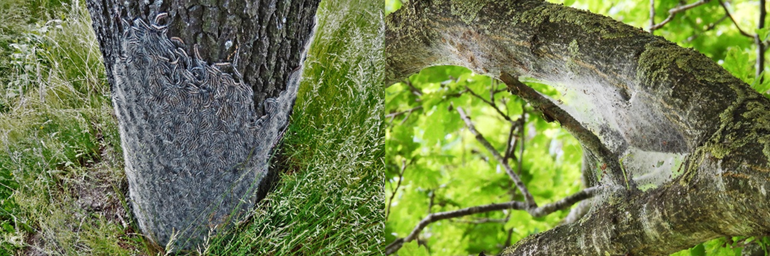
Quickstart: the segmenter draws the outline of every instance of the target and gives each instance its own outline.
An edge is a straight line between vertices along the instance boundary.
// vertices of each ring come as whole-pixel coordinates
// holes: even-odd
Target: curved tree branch
[[[598,194],[602,189],[602,187],[591,187],[564,198],[556,202],[539,207],[530,209],[525,202],[513,201],[508,202],[471,207],[453,211],[436,213],[431,213],[421,220],[409,235],[404,238],[397,239],[386,247],[386,254],[392,254],[399,250],[403,245],[416,239],[421,231],[431,223],[447,219],[456,218],[481,213],[504,210],[508,209],[513,210],[527,210],[534,217],[541,217],[559,210],[565,209],[580,201],[590,198]]]
[[[387,207],[385,213],[385,220],[387,220],[389,216],[391,206],[396,195],[397,194],[402,182],[403,178],[403,176],[407,167],[407,165],[406,160],[402,160],[402,164],[400,170],[398,178],[399,179],[395,188],[394,188],[392,193],[387,203]]]
[[[537,205],[533,197],[516,173],[513,170],[507,162],[494,147],[478,132],[470,119],[461,107],[457,107],[457,110],[462,119],[465,123],[471,133],[476,137],[477,141],[483,145],[504,168],[509,176],[514,182],[516,186],[522,194],[524,196],[527,207],[526,209],[533,209],[537,207]]]
[[[673,8],[668,11],[669,16],[660,23],[654,25],[654,5],[651,1],[651,25],[649,29],[651,34],[655,30],[662,27],[673,19],[677,13],[683,12],[685,11],[710,2],[710,0],[702,0],[691,4],[680,6]]]
[[[721,5],[724,10],[726,14],[730,19],[735,26],[742,35],[747,37],[754,38],[755,36],[748,33],[741,29],[737,22],[733,17],[730,12],[726,4],[721,0],[719,0],[720,5]]]
[[[583,147],[590,151],[595,157],[605,165],[605,169],[610,167],[610,170],[621,170],[621,166],[619,165],[618,156],[607,148],[594,133],[586,129],[583,125],[545,96],[525,85],[516,78],[504,72],[500,76],[500,80],[504,82],[508,87],[512,94],[519,96],[545,115],[547,120],[549,119],[557,121],[580,142]],[[624,176],[618,175],[614,175],[610,177],[614,180],[615,184],[624,184],[628,185],[629,181],[624,179]],[[597,179],[591,182],[593,183],[599,182]]]
[[[595,202],[593,208],[583,219],[539,234],[519,242],[504,253],[512,255],[593,254],[667,254],[716,237],[764,234],[770,232],[770,202],[767,198],[770,148],[770,101],[730,74],[704,55],[605,17],[537,0],[479,0],[473,1],[425,0],[412,1],[388,17],[386,35],[387,81],[397,81],[425,67],[436,65],[458,65],[501,79],[516,78],[551,85],[561,93],[563,102],[550,108],[551,113],[563,112],[562,125],[569,123],[568,116],[590,133],[614,156],[620,168],[606,168],[614,176],[629,174],[627,179],[660,172],[646,191],[609,188]],[[678,159],[679,163],[656,169],[655,163]],[[540,94],[541,102],[555,101]]]

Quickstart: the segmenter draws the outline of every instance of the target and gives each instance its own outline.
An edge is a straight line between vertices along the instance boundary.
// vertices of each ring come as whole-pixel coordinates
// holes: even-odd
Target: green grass
[[[89,19],[83,5],[72,6],[50,1],[19,2],[3,1],[3,19],[11,19],[3,30],[0,81],[0,150],[0,194],[3,211],[0,215],[3,227],[0,254],[37,252],[47,254],[129,254],[142,250],[142,239],[134,232],[122,201],[126,190],[117,127],[113,116],[100,53],[91,28]]]
[[[0,255],[38,252],[46,254],[151,255],[162,253],[162,249],[149,244],[140,234],[126,208],[127,184],[122,168],[123,162],[119,136],[99,51],[84,4],[76,2],[73,6],[54,1],[34,1],[0,0],[0,120],[0,233],[3,238],[0,244]],[[319,16],[319,30],[305,66],[305,76],[289,129],[283,142],[280,160],[281,181],[255,210],[254,218],[213,240],[203,253],[214,255],[248,253],[262,255],[292,255],[301,254],[343,255],[380,254],[383,240],[383,169],[382,88],[380,71],[383,65],[382,50],[380,11],[382,7],[378,1],[349,1],[323,2]]]
[[[384,240],[384,204],[383,181],[384,132],[382,124],[383,103],[382,70],[384,62],[379,14],[383,7],[382,2],[363,0],[325,1],[321,3],[318,28],[305,68],[304,78],[290,126],[283,143],[285,163],[292,174],[282,176],[282,184],[260,204],[253,222],[215,240],[207,253],[235,255],[246,253],[260,255],[339,255],[383,254],[380,247]]]

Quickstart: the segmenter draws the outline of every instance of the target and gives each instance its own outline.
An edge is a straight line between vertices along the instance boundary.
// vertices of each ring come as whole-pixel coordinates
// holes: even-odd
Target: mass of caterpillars
[[[177,154],[162,156],[160,166],[173,166],[180,167],[175,169],[201,172],[207,170],[229,170],[237,163],[244,161],[255,145],[254,132],[267,117],[255,120],[251,88],[243,83],[239,73],[232,67],[233,75],[221,71],[220,67],[229,65],[224,63],[209,66],[200,56],[196,44],[192,55],[185,51],[186,45],[181,39],[167,36],[167,27],[158,24],[166,15],[162,14],[156,17],[154,24],[148,24],[140,19],[133,20],[133,26],[123,21],[125,29],[122,42],[124,51],[122,58],[126,66],[127,78],[134,81],[124,81],[122,90],[126,100],[136,104],[125,104],[128,122],[138,124],[136,138],[150,145],[165,145],[164,149],[149,150],[159,154],[175,152]],[[190,161],[189,155],[202,157],[201,161]],[[200,173],[188,173],[197,177]]]

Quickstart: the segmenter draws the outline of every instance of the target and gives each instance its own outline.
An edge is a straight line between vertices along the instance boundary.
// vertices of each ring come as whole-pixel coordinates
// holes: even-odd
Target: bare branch
[[[461,219],[457,220],[453,220],[453,222],[463,223],[474,224],[493,223],[507,223],[508,219],[506,218],[499,219],[497,218],[478,218],[480,219],[466,220]]]
[[[493,101],[488,100],[477,94],[468,87],[466,85],[465,90],[465,91],[469,92],[471,95],[481,100],[495,109],[497,113],[503,117],[506,120],[511,123],[515,122],[506,114],[501,111]]]
[[[401,169],[399,175],[399,179],[395,188],[392,193],[390,198],[389,199],[387,206],[385,219],[387,220],[389,216],[391,205],[394,198],[397,193],[403,179],[403,176],[405,172],[406,166],[407,168],[406,160],[402,160],[402,164]]]
[[[756,72],[756,76],[760,79],[759,82],[762,83],[764,79],[762,73],[764,71],[765,51],[765,45],[763,41],[759,34],[755,34],[754,37],[755,44],[757,45],[757,49]],[[765,0],[759,0],[759,14],[758,29],[763,29],[765,21],[766,14],[765,5]]]
[[[507,173],[514,182],[518,189],[521,191],[525,198],[525,201],[529,207],[527,208],[533,208],[538,207],[536,203],[526,187],[516,173],[514,173],[512,169],[508,163],[492,145],[478,132],[470,119],[462,109],[461,107],[457,107],[457,110],[463,120],[471,133],[475,135],[476,138],[494,157],[505,169]]]
[[[429,214],[432,212],[432,208],[434,204],[435,196],[435,189],[431,189],[429,192],[429,203],[427,211],[428,215]]]
[[[650,26],[649,30],[651,34],[654,32],[655,28],[655,7],[654,0],[650,0]]]
[[[506,241],[504,245],[506,248],[510,246],[511,246],[512,235],[513,231],[514,228],[510,228],[508,229],[507,230],[507,236]]]
[[[512,153],[515,148],[516,142],[518,141],[514,141],[515,135],[514,135],[516,130],[519,126],[519,122],[518,120],[513,124],[512,124],[510,129],[509,131],[509,135],[506,144],[506,148],[505,153],[503,157],[506,160],[510,158],[514,158],[515,160],[515,155]]]
[[[409,87],[411,92],[417,96],[419,96],[418,97],[423,95],[422,91],[414,86],[407,78],[406,83]]]
[[[687,5],[679,6],[668,11],[669,15],[665,20],[658,24],[651,25],[649,29],[651,33],[655,30],[660,28],[669,22],[674,18],[677,13],[685,11],[710,2],[710,0],[703,0]],[[654,18],[654,4],[651,0],[651,14]],[[651,19],[651,24],[654,23],[654,19]]]
[[[419,106],[406,110],[398,112],[391,113],[386,115],[386,118],[391,118],[407,113],[415,111],[423,108],[422,106]]]
[[[401,114],[406,114],[406,115],[400,124],[402,124],[408,119],[412,112],[423,108],[422,106],[418,106],[411,109],[403,111],[391,113],[387,115],[386,114],[386,118],[390,118],[391,119],[390,122],[392,123],[396,116],[403,115]]]
[[[521,82],[515,77],[503,72],[499,77],[503,82],[508,85],[509,89],[513,94],[517,95],[526,101],[534,108],[540,111],[547,117],[557,121],[568,131],[588,150],[598,157],[612,172],[608,172],[612,177],[616,184],[623,184],[625,181],[624,176],[615,174],[622,172],[616,154],[610,151],[599,139],[595,134],[588,130],[579,122],[567,112],[556,105],[549,99]]]
[[[746,32],[740,28],[737,22],[730,13],[728,8],[725,3],[721,0],[719,0],[720,5],[722,6],[725,11],[726,14],[730,19],[741,34],[747,37],[754,38],[754,36]]]
[[[392,254],[401,248],[404,243],[410,242],[416,239],[421,231],[430,224],[437,221],[465,216],[475,214],[503,210],[527,210],[531,213],[534,212],[538,214],[534,217],[544,216],[559,210],[565,209],[578,202],[592,197],[599,193],[603,187],[599,186],[582,190],[579,192],[564,198],[556,202],[548,204],[544,206],[536,208],[530,211],[526,203],[518,201],[513,201],[502,203],[491,204],[466,208],[454,211],[427,214],[429,215],[422,219],[409,235],[404,238],[397,239],[386,247],[386,254]]]
[[[525,126],[527,119],[526,120],[527,114],[525,109],[526,103],[527,102],[523,102],[521,106],[522,110],[522,114],[519,120],[521,125],[519,130],[520,134],[519,135],[519,139],[517,142],[519,145],[519,157],[517,158],[518,164],[517,169],[518,167],[518,174],[522,173],[523,164],[523,160],[525,147],[525,142],[526,138],[525,131]]]
[[[583,190],[570,196],[566,197],[559,201],[545,205],[529,211],[530,214],[534,217],[541,217],[562,209],[566,209],[576,203],[594,196],[603,188],[599,186],[588,188]]]
[[[523,210],[527,208],[524,202],[512,201],[510,202],[502,203],[471,207],[449,212],[433,213],[429,214],[423,219],[419,223],[407,237],[397,239],[386,247],[386,254],[390,254],[394,253],[402,247],[404,243],[410,242],[416,239],[420,232],[431,223],[441,220],[488,212],[509,209]]]
[[[715,28],[716,26],[717,25],[729,17],[728,16],[726,13],[724,16],[715,22],[712,23],[707,26],[704,30],[699,33],[693,35],[687,38],[686,42],[690,42],[694,40],[704,32],[710,31],[711,30]]]

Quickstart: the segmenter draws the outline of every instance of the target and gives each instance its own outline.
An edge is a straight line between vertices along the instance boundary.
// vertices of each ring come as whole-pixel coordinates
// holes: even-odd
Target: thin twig
[[[461,107],[457,107],[457,110],[470,132],[475,135],[476,138],[494,157],[505,169],[507,173],[514,182],[516,186],[524,196],[528,208],[533,208],[538,207],[533,197],[528,190],[516,173],[515,173],[507,162],[493,146],[476,130],[474,125],[470,119],[462,109]]]
[[[391,206],[396,194],[397,194],[398,190],[400,187],[406,167],[407,167],[406,160],[402,160],[402,164],[401,169],[399,173],[399,178],[397,184],[390,197],[388,203],[386,211],[386,220],[388,219],[390,211]]]
[[[522,114],[520,118],[520,124],[521,126],[519,132],[520,132],[519,136],[519,140],[517,141],[519,144],[519,155],[517,159],[517,164],[518,174],[522,173],[524,153],[525,147],[525,143],[526,137],[525,133],[526,115],[527,115],[525,107],[526,106],[526,102],[522,102]]]
[[[587,188],[570,196],[568,196],[556,202],[548,204],[537,208],[532,211],[529,211],[533,217],[542,217],[559,210],[565,209],[571,206],[576,203],[590,198],[594,196],[601,191],[602,187],[600,186],[594,186],[596,187]]]
[[[427,211],[428,214],[432,213],[432,208],[434,204],[435,196],[435,189],[431,189],[429,192],[429,203]]]
[[[494,102],[488,100],[484,98],[477,94],[468,87],[466,86],[465,88],[467,92],[468,92],[473,96],[481,100],[485,103],[489,105],[493,108],[494,108],[496,112],[500,115],[506,120],[511,123],[515,122],[506,114],[501,111]]]
[[[512,124],[510,129],[509,131],[509,135],[507,140],[505,153],[503,157],[506,160],[511,158],[515,158],[515,155],[512,154],[513,151],[516,143],[513,139],[515,138],[514,134],[519,125],[518,119],[514,124]]]
[[[686,42],[691,42],[705,32],[709,31],[715,28],[716,26],[717,25],[729,17],[728,16],[726,13],[724,16],[715,22],[708,25],[704,30],[699,33],[693,35],[687,38]]]
[[[650,32],[652,35],[655,29],[655,7],[654,0],[650,0]]]
[[[393,118],[400,115],[411,112],[424,108],[422,106],[418,106],[407,110],[406,110],[398,112],[391,113],[386,115],[386,118]]]
[[[409,87],[411,92],[417,96],[419,96],[418,97],[423,95],[422,91],[414,86],[411,82],[412,81],[407,80],[406,83]]]
[[[472,224],[494,223],[507,223],[508,219],[504,218],[500,219],[496,218],[478,218],[480,219],[466,220],[461,219],[457,220],[453,220],[453,222],[463,223]]]
[[[685,11],[710,2],[710,0],[703,0],[687,5],[679,6],[675,8],[673,8],[668,11],[669,15],[667,18],[660,23],[651,25],[649,29],[651,33],[655,30],[660,28],[669,22],[674,18],[677,13]],[[654,7],[653,7],[651,12],[653,15],[652,17],[654,17],[654,11]],[[654,19],[652,19],[651,23],[654,23]]]
[[[421,231],[430,224],[437,221],[465,216],[475,214],[503,210],[529,210],[526,203],[518,201],[511,201],[504,203],[500,203],[471,207],[453,211],[428,214],[426,217],[421,220],[412,232],[404,238],[397,239],[386,247],[386,254],[391,254],[400,249],[403,245],[416,239]],[[580,201],[593,197],[601,191],[602,187],[598,186],[585,189],[572,195],[566,197],[559,201],[535,208],[533,212],[537,214],[531,216],[541,217],[559,210],[565,209]]]
[[[756,75],[759,79],[759,83],[762,83],[764,79],[762,73],[764,71],[765,49],[765,45],[762,39],[758,33],[754,37],[755,44],[757,45],[757,50],[756,71]],[[758,29],[763,29],[765,21],[766,14],[765,5],[765,0],[759,0],[759,14]]]
[[[507,229],[507,236],[506,241],[504,247],[505,248],[510,247],[512,244],[511,239],[512,241],[512,233],[514,228],[512,227],[509,229]]]
[[[719,0],[720,5],[722,6],[725,11],[726,14],[730,19],[741,34],[747,37],[754,38],[754,36],[742,30],[739,26],[737,22],[730,13],[728,8],[725,3],[721,0]]]

